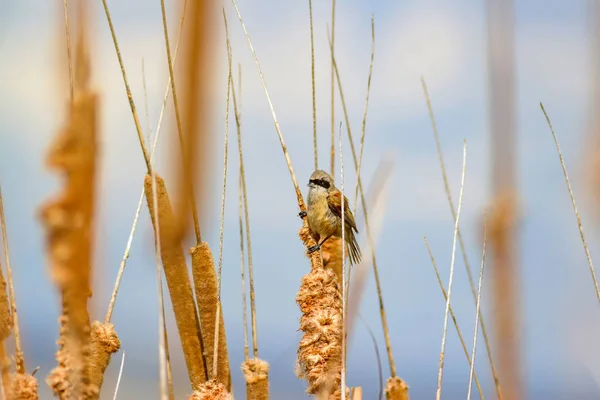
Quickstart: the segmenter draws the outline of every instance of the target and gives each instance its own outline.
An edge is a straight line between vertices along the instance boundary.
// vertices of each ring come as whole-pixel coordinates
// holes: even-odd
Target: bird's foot
[[[302,211],[297,215],[301,218],[303,218],[307,216],[307,212],[306,211]]]
[[[314,245],[316,246],[312,246],[308,248],[308,254],[311,254],[320,249],[320,246],[318,245]]]

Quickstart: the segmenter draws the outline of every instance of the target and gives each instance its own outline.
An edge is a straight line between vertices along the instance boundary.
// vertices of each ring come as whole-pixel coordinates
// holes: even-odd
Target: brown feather
[[[350,253],[349,255],[350,261],[354,265],[360,262],[361,258],[361,252],[356,239],[355,235],[358,231],[354,217],[350,208],[348,200],[346,196],[344,196],[344,215],[345,233],[344,231],[345,240],[349,247]],[[341,201],[342,195],[339,190],[336,189],[329,192],[327,200],[330,211],[337,217],[341,219],[342,215]]]

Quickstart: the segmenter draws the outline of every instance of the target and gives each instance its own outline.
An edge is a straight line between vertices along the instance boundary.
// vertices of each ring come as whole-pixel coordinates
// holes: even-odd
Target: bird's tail
[[[356,265],[360,262],[362,257],[360,249],[354,233],[351,229],[347,229],[345,234],[346,238],[345,239],[347,243],[349,251],[349,258],[352,265]]]

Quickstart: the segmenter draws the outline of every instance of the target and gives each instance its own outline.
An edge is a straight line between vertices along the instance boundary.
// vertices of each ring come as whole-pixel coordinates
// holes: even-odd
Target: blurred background
[[[467,167],[461,228],[472,267],[477,272],[481,256],[483,211],[491,199],[486,8],[485,2],[428,0],[380,1],[351,0],[336,4],[335,51],[356,142],[360,133],[370,59],[371,15],[375,15],[375,55],[362,175],[366,188],[383,153],[390,150],[396,158],[388,209],[377,252],[383,292],[398,373],[409,384],[413,400],[434,396],[445,306],[423,239],[426,235],[447,286],[452,248],[453,222],[447,202],[420,76],[424,76],[429,88],[455,203],[459,192],[463,137],[468,141]],[[586,399],[600,396],[599,311],[575,217],[553,140],[538,103],[543,101],[559,138],[593,257],[600,252],[594,212],[598,205],[590,200],[584,162],[592,125],[594,1],[515,0],[517,165],[520,206],[518,265],[521,290],[523,370],[527,399]],[[23,343],[28,368],[41,367],[36,376],[42,381],[54,365],[60,305],[56,290],[49,280],[43,232],[38,218],[39,206],[59,191],[60,179],[45,168],[45,153],[67,114],[68,85],[61,2],[23,0],[1,4],[0,24],[0,174]],[[273,399],[304,399],[305,383],[294,375],[300,312],[294,300],[302,277],[310,268],[297,232],[301,226],[294,192],[258,74],[232,4],[223,2],[228,17],[234,64],[241,63],[243,138],[252,242],[260,356],[271,364],[270,383]],[[140,195],[145,170],[110,33],[100,1],[92,6],[92,79],[101,96],[101,150],[92,314],[95,319],[103,319]],[[238,5],[255,46],[302,191],[313,169],[311,81],[308,1],[238,0]],[[120,398],[157,398],[158,378],[158,306],[152,230],[145,203],[112,320],[123,344],[108,368],[101,398],[111,398],[123,350],[126,354]],[[154,133],[168,77],[159,1],[108,0],[137,107],[144,122],[142,63],[144,58],[150,126]],[[223,267],[223,307],[236,398],[245,398],[244,382],[239,366],[243,359],[243,346],[238,213],[238,163],[234,119],[231,110],[229,168],[226,206]],[[227,61],[224,30],[219,19],[215,62],[211,173],[213,191],[202,226],[203,237],[218,255]],[[329,167],[330,125],[330,60],[326,26],[331,23],[331,2],[315,1],[313,5],[320,166]],[[348,382],[363,387],[366,399],[375,399],[379,386],[376,353],[364,324],[358,321],[349,351]],[[465,398],[470,373],[453,326],[448,327],[443,394],[448,399]],[[469,348],[476,317],[462,257],[457,251],[452,303]],[[360,312],[366,324],[375,332],[385,378],[389,377],[374,282],[371,271]],[[171,308],[166,305],[177,399],[191,393]],[[157,149],[157,165],[169,184],[170,148],[175,142],[172,103],[169,99],[162,136]],[[496,396],[482,339],[478,343],[476,368],[487,396]],[[348,144],[344,133],[345,186],[352,204],[355,181]],[[179,23],[180,2],[167,1],[173,48]],[[488,316],[490,279],[484,278],[483,313]],[[40,398],[52,396],[45,383],[40,382]],[[344,117],[336,96],[336,124]]]

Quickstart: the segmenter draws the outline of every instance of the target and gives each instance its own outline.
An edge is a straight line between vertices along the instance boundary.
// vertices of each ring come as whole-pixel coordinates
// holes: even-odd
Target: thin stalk
[[[176,121],[182,157],[184,164],[184,168],[188,171],[187,158],[185,155],[185,145],[183,136],[183,132],[180,114],[175,81],[174,76],[173,62],[171,54],[170,44],[168,32],[168,27],[166,17],[166,12],[164,4],[164,0],[161,0],[161,9],[164,35],[170,79],[172,95],[175,111]],[[195,193],[192,179],[188,179],[189,190],[192,215],[197,246],[201,243],[201,235],[196,205]]]
[[[63,0],[63,11],[64,15],[65,31],[67,50],[67,55],[69,76],[70,96],[71,102],[74,97],[74,78],[73,73],[72,54],[71,47],[70,28],[68,14],[68,0]]]
[[[362,124],[360,143],[359,157],[357,169],[357,175],[360,175],[361,168],[362,164],[364,144],[366,129],[367,113],[368,109],[372,75],[373,65],[374,61],[375,45],[375,36],[374,15],[372,15],[371,22],[371,55],[369,69],[369,73],[367,83],[367,90],[364,110]],[[359,189],[358,182],[355,191],[354,214],[356,214],[358,199]]]
[[[239,193],[239,216],[240,238],[240,252],[241,274],[241,280],[242,284],[241,291],[242,297],[243,319],[244,348],[244,360],[247,361],[249,357],[248,325],[247,316],[246,286],[245,271],[243,227],[243,188],[241,171],[240,167],[239,181],[239,185],[238,189]]]
[[[0,184],[0,224],[2,232],[2,238],[4,249],[5,260],[7,272],[7,277],[9,292],[10,306],[13,323],[13,333],[15,340],[15,352],[16,372],[20,374],[25,374],[25,370],[24,357],[21,344],[19,322],[16,304],[15,293],[10,260],[8,241],[8,237],[6,227],[6,223],[3,202],[2,189]]]
[[[234,113],[236,120],[237,135],[239,159],[240,171],[241,175],[244,206],[245,222],[247,248],[248,252],[248,261],[250,296],[251,320],[251,330],[253,346],[253,353],[255,358],[258,358],[258,344],[256,322],[255,291],[254,287],[253,270],[252,256],[249,214],[247,191],[245,176],[245,171],[243,159],[243,149],[241,137],[241,122],[239,119],[239,115],[237,105],[237,101],[234,84],[231,86],[234,109]],[[227,23],[225,23],[226,35],[229,42],[229,36]],[[291,168],[291,162],[288,166]],[[278,130],[278,124],[276,124]],[[295,175],[293,179],[295,181]]]
[[[371,256],[379,303],[379,307],[385,341],[391,376],[396,378],[396,369],[394,361],[389,332],[383,299],[379,275],[376,258],[375,251],[371,251]],[[358,161],[354,145],[349,119],[338,68],[333,52],[332,59],[336,76],[337,83],[345,119],[355,169],[358,169]],[[365,226],[369,247],[374,248],[374,242],[372,236],[369,222],[367,209],[361,177],[357,173],[357,181],[359,189],[365,222]],[[330,39],[330,48],[332,48],[332,43]]]
[[[276,131],[277,132],[284,155],[296,194],[300,211],[306,211],[306,206],[296,178],[286,144],[283,137],[270,96],[262,70],[257,56],[237,5],[236,0],[232,0],[232,2],[246,38],[262,82],[263,87],[269,105]],[[235,107],[235,95],[233,95],[234,105]],[[305,222],[307,217],[302,217]],[[247,225],[245,229],[249,229]]]
[[[458,207],[457,212],[457,216],[454,227],[453,244],[450,270],[450,274],[448,286],[448,297],[446,303],[443,332],[440,355],[438,373],[436,396],[436,400],[440,400],[441,397],[442,381],[444,362],[446,340],[447,334],[448,318],[454,273],[455,258],[457,238],[458,224],[462,205],[464,186],[466,167],[466,139],[463,143],[463,163]]]
[[[117,380],[113,397],[113,400],[117,400],[117,397],[120,384],[122,376],[124,366],[125,356],[125,352],[123,352],[119,371]]]
[[[240,252],[241,274],[241,280],[242,286],[241,290],[242,296],[244,344],[244,360],[248,362],[249,354],[249,350],[247,310],[246,287],[245,266],[244,243],[244,227],[243,220],[244,216],[243,197],[243,169],[240,164],[239,171],[238,187],[239,199],[239,216],[240,238]],[[238,86],[239,100],[236,115],[236,122],[239,126],[241,132],[242,120],[242,79],[241,64],[238,64]]]
[[[155,226],[155,249],[156,267],[158,288],[159,310],[159,349],[158,353],[159,357],[159,379],[160,396],[161,400],[167,400],[168,398],[166,363],[166,346],[164,310],[164,302],[162,286],[161,255],[160,225],[158,217],[158,201],[156,187],[156,176],[154,172],[152,175],[152,184],[153,202]]]
[[[333,178],[335,175],[335,78],[333,56],[331,59],[331,75],[330,73],[331,81],[331,141],[330,160],[331,170],[330,174]],[[332,0],[331,25],[331,42],[332,54],[334,54],[335,36],[335,8],[336,0]]]
[[[346,247],[345,243],[345,214],[344,179],[343,156],[342,136],[341,123],[340,121],[339,138],[340,162],[340,187],[341,195],[342,235],[341,240],[342,244],[341,248],[342,256],[342,314],[345,320],[347,309],[347,299],[346,294],[347,290],[346,285],[348,275],[345,268],[345,251]],[[346,324],[342,323],[342,333],[341,376],[341,399],[346,400]]]
[[[557,137],[548,115],[545,110],[543,105],[540,101],[540,106],[552,134],[558,154],[569,193],[576,218],[581,239],[587,259],[590,272],[596,295],[599,302],[600,302],[600,288],[596,276],[595,270],[584,232],[583,227],[574,196],[567,170]]]
[[[123,274],[128,260],[133,239],[141,211],[144,197],[144,186],[142,189],[131,230],[127,242],[123,258],[122,258],[117,276],[105,318],[105,323],[109,323],[111,319]],[[170,75],[165,89],[165,93],[163,97],[163,101],[157,124],[156,132],[152,146],[150,158],[151,162],[153,160],[158,141],[165,109],[169,94],[170,86]],[[182,31],[185,18],[186,1],[181,17],[177,42],[173,58],[173,62],[176,62],[180,41]]]
[[[476,309],[475,328],[473,338],[473,346],[471,359],[470,363],[469,384],[467,398],[467,400],[470,400],[474,371],[476,351],[478,332],[478,326],[480,310],[481,295],[483,276],[485,264],[485,260],[487,239],[487,214],[484,220],[484,235],[482,256],[481,267],[479,276],[478,289],[478,296],[477,298]]]
[[[311,52],[311,69],[312,97],[312,102],[313,124],[313,135],[314,157],[314,167],[316,171],[318,168],[318,155],[317,132],[316,102],[315,75],[315,68],[314,45],[313,22],[312,0],[309,0],[310,30]]]
[[[125,86],[127,96],[134,121],[140,145],[142,151],[148,174],[152,174],[152,167],[149,154],[145,144],[144,138],[139,119],[127,77],[124,65],[118,44],[118,42],[109,9],[106,0],[102,0],[103,5],[113,41]]]
[[[432,106],[425,79],[421,76],[421,81],[429,113],[442,175],[446,195],[453,219],[456,220],[456,211],[452,197],[444,161],[436,122]],[[500,400],[503,398],[500,387],[500,382],[493,358],[489,339],[484,321],[483,314],[480,314],[480,324],[491,369],[495,384],[497,395]],[[476,302],[477,296],[474,280],[470,264],[468,260],[466,249],[460,228],[457,230],[458,239],[466,270],[474,302]]]
[[[229,115],[230,101],[230,90],[232,82],[231,49],[228,35],[226,36],[226,42],[228,57],[228,75],[226,101],[225,122],[224,147],[223,176],[220,217],[219,255],[218,262],[218,284],[217,291],[218,295],[216,312],[214,346],[213,367],[213,377],[217,377],[219,341],[220,316],[221,308],[221,289],[222,269],[223,251],[224,229],[224,221],[226,194],[227,180],[228,152]],[[226,16],[223,8],[223,16],[226,25]]]
[[[455,314],[451,305],[450,304],[449,311],[452,319],[462,347],[468,363],[471,367],[471,359],[461,331]],[[445,301],[448,301],[448,296],[441,278],[441,276],[437,267],[435,259],[426,237],[424,237],[424,241],[428,251],[436,276],[438,282],[443,295]],[[474,372],[474,376],[476,385],[478,389],[480,397],[483,400],[484,398],[482,389],[480,385],[478,377],[476,372]]]

